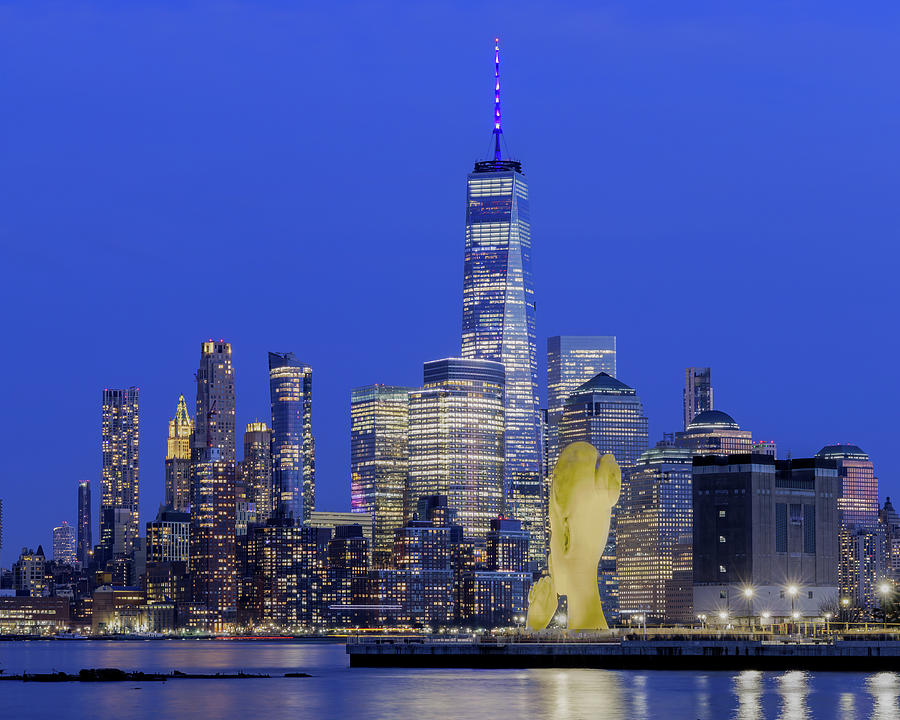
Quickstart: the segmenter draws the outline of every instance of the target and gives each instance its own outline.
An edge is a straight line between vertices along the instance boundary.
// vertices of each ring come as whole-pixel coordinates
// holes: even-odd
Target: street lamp
[[[743,594],[746,600],[747,604],[747,613],[748,625],[752,630],[752,600],[754,593],[754,589],[750,586],[746,586],[743,590]]]
[[[879,584],[878,590],[881,596],[881,605],[883,625],[886,625],[886,605],[888,598],[892,591],[892,586],[887,582],[883,582]]]
[[[789,594],[791,598],[791,616],[794,620],[798,619],[799,615],[795,610],[795,599],[797,595],[798,591],[798,587],[795,585],[790,585],[787,589]]]

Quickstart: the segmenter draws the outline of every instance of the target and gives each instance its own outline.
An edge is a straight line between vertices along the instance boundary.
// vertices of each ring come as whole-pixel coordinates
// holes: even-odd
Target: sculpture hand
[[[534,630],[544,629],[549,623],[558,608],[558,597],[551,576],[543,576],[534,584],[529,592],[528,598],[527,625]]]

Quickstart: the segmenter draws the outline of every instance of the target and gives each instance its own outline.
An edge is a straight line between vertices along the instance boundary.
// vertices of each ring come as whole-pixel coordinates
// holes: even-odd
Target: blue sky
[[[5,507],[2,564],[9,565],[22,545],[49,544],[51,526],[75,518],[75,482],[99,477],[101,389],[136,384],[142,389],[142,511],[149,519],[162,498],[165,428],[180,392],[192,401],[201,340],[222,337],[234,343],[239,424],[268,417],[266,351],[292,351],[314,366],[319,506],[341,510],[349,505],[349,392],[371,382],[417,384],[424,361],[459,352],[465,175],[490,149],[493,36],[501,35],[505,135],[511,153],[523,161],[531,188],[541,383],[548,334],[617,334],[620,378],[638,389],[650,419],[651,441],[679,427],[684,366],[712,365],[717,405],[760,438],[777,440],[781,453],[806,456],[833,441],[856,442],[873,456],[885,495],[897,487],[897,250],[900,110],[896,78],[900,10],[892,3],[534,3],[0,3],[0,54],[4,109],[0,116],[3,342],[0,489]]]

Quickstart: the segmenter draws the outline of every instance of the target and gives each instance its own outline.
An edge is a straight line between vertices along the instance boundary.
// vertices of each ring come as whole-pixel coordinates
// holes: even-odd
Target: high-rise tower
[[[112,559],[114,552],[123,556],[130,555],[139,532],[139,390],[135,387],[124,389],[104,389],[102,397],[102,472],[100,514],[100,543],[105,555],[104,560]],[[116,522],[116,510],[121,520],[126,511],[129,516],[125,522]]]
[[[683,393],[684,420],[683,424],[685,431],[697,415],[713,409],[713,391],[711,383],[711,367],[688,367],[685,371],[685,385]]]
[[[91,492],[89,480],[83,480],[78,482],[77,499],[78,524],[77,529],[77,559],[81,564],[86,569],[90,563],[93,551],[91,513]]]
[[[315,460],[311,421],[312,368],[298,360],[293,353],[270,353],[269,360],[270,391],[272,418],[272,462],[275,510],[277,516],[295,520],[298,524],[307,520],[315,505]]]
[[[477,162],[467,179],[467,198],[462,325],[462,357],[500,362],[505,370],[504,414],[505,420],[505,480],[508,511],[523,522],[531,536],[530,555],[532,560],[543,561],[545,548],[541,469],[540,414],[538,401],[535,326],[535,302],[531,266],[531,243],[528,187],[520,162],[503,158],[501,150],[502,127],[500,106],[499,47],[497,42],[495,53],[494,152],[491,160]]]
[[[504,471],[503,366],[499,362],[469,359],[450,358],[424,363],[424,388],[409,393],[408,473],[405,517],[411,519],[422,496],[445,495],[449,507],[456,512],[458,521],[467,536],[486,538],[491,521],[505,512]]]
[[[165,460],[165,504],[171,510],[186,511],[190,504],[190,483],[191,437],[194,431],[194,424],[188,413],[187,406],[183,395],[179,395],[175,416],[168,422],[167,454]]]
[[[351,393],[351,490],[352,510],[356,513],[371,513],[373,520],[373,559],[377,568],[387,567],[390,563],[395,531],[404,523],[404,501],[408,470],[408,455],[409,395],[415,388],[377,384],[353,389]]]
[[[552,472],[561,449],[558,442],[559,426],[566,401],[572,392],[599,373],[604,372],[616,378],[616,336],[554,336],[547,339],[548,397],[547,416],[548,472]]]
[[[205,609],[211,628],[220,628],[236,610],[236,584],[237,578],[235,536],[236,513],[235,500],[235,396],[234,373],[229,342],[202,342],[200,365],[196,375],[197,384],[196,417],[191,469],[191,517],[190,562],[194,601]]]

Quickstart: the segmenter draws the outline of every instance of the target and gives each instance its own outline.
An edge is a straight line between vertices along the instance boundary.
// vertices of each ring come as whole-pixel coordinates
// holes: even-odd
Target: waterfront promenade
[[[515,668],[557,667],[658,670],[789,670],[850,671],[900,671],[900,641],[889,635],[800,638],[773,636],[686,635],[679,637],[576,633],[522,634],[507,636],[350,636],[346,643],[351,667],[464,667]]]

